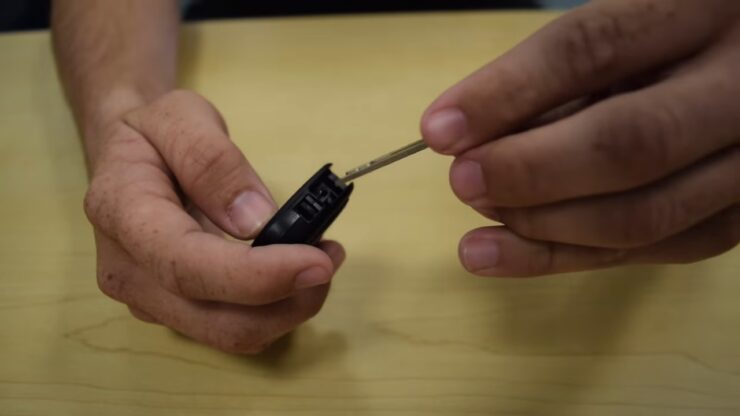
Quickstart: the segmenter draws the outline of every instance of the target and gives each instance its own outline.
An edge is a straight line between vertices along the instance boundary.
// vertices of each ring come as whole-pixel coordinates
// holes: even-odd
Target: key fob
[[[345,207],[353,190],[353,184],[346,184],[330,170],[332,164],[326,164],[313,175],[278,211],[270,220],[252,243],[253,247],[275,244],[305,244],[314,245],[318,243],[325,232]]]

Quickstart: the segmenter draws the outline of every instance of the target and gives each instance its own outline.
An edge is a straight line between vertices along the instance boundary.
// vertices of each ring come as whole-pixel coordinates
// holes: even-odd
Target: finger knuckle
[[[183,171],[187,171],[187,169],[192,169],[194,173],[189,179],[193,184],[197,184],[199,180],[206,178],[208,173],[218,167],[223,167],[224,163],[228,159],[229,153],[226,148],[218,145],[204,135],[199,135],[185,150],[183,154]]]
[[[92,223],[96,223],[100,213],[104,198],[105,191],[99,184],[99,180],[93,180],[87,190],[84,197],[83,204],[84,211],[88,219]]]
[[[84,196],[83,203],[84,212],[90,222],[96,224],[105,219],[110,217],[110,206],[114,179],[109,175],[104,174],[96,176],[92,179]]]
[[[626,36],[621,18],[611,13],[600,11],[598,12],[582,13],[574,15],[569,19],[563,22],[559,54],[566,75],[576,80],[580,80],[586,77],[590,78],[596,75],[603,74],[613,69],[620,59],[620,50]]]
[[[487,181],[488,197],[498,206],[506,206],[513,207],[524,206],[532,203],[534,199],[541,198],[547,190],[539,168],[525,155],[518,157],[509,157],[491,150],[486,157],[485,169],[487,177],[494,179]]]
[[[249,268],[247,275],[248,285],[240,285],[234,289],[239,295],[244,303],[252,305],[264,305],[288,298],[295,291],[295,280],[297,275],[294,267],[293,258],[284,256],[278,257],[276,262],[268,262],[262,261],[262,253],[252,250],[246,250],[243,257],[244,263]],[[230,269],[230,273],[235,276],[240,273],[238,268]],[[297,247],[293,254],[297,254]]]
[[[111,215],[111,226],[109,231],[109,235],[120,243],[146,264],[152,264],[157,257],[156,253],[146,250],[148,243],[152,237],[152,226],[155,222],[157,217],[157,212],[156,207],[146,203],[141,203],[135,200],[135,196],[128,194],[127,188],[122,188],[119,193],[115,208],[110,209],[107,215]]]
[[[166,290],[176,295],[184,297],[189,297],[189,293],[184,284],[184,280],[180,275],[172,273],[165,273],[161,272],[158,273],[159,281],[160,285]]]
[[[516,127],[520,127],[522,123],[522,114],[532,113],[532,104],[540,98],[542,92],[540,87],[541,79],[539,74],[532,70],[526,70],[516,62],[494,61],[498,75],[494,80],[482,80],[481,85],[485,83],[494,82],[507,88],[497,88],[501,102],[507,102],[505,106],[497,106],[493,109],[489,106],[472,106],[468,111],[477,112],[475,119],[494,121],[490,126],[500,126],[490,132],[490,136],[482,139],[488,140],[492,136],[505,133]]]
[[[205,136],[200,136],[185,150],[180,171],[184,173],[184,181],[194,188],[218,191],[223,190],[227,184],[234,182],[239,176],[244,159],[240,152],[226,143],[216,142]]]
[[[159,263],[155,267],[157,271],[157,275],[160,285],[166,290],[178,296],[189,298],[195,297],[194,294],[199,293],[201,298],[205,298],[209,297],[208,285],[206,283],[205,279],[202,275],[191,270],[184,270],[175,258],[166,259],[166,257],[162,257]]]
[[[125,296],[126,284],[126,279],[119,274],[104,268],[99,268],[97,275],[97,280],[98,286],[102,293],[111,298],[116,300],[123,301]]]
[[[628,110],[620,120],[619,125],[615,126],[613,122],[607,121],[603,122],[593,142],[593,151],[600,155],[599,160],[604,160],[611,169],[619,171],[622,179],[635,183],[640,183],[653,178],[668,168],[671,160],[671,152],[672,146],[680,137],[683,131],[681,119],[676,110],[669,105],[656,105],[652,106],[650,112],[633,113]],[[608,119],[613,120],[611,114]]]
[[[616,227],[616,248],[635,248],[654,243],[666,237],[681,211],[677,205],[667,196],[652,197],[635,197],[624,203],[621,209],[615,209],[621,219],[612,224]]]
[[[91,224],[98,230],[114,239],[119,239],[126,230],[126,224],[122,219],[126,217],[126,212],[125,205],[120,204],[121,192],[110,185],[111,181],[107,178],[96,178],[92,182],[85,195],[83,205],[85,214]]]

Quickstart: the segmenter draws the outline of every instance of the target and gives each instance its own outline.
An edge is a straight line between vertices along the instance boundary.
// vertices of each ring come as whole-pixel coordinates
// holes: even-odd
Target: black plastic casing
[[[318,243],[325,232],[345,207],[353,190],[353,184],[348,185],[343,182],[330,170],[332,164],[326,164],[313,175],[278,211],[270,220],[252,243],[253,247],[275,244],[303,244],[314,245]]]

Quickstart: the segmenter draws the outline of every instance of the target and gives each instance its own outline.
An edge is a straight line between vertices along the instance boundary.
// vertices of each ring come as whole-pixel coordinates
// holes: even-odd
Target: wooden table
[[[455,246],[462,233],[486,222],[457,201],[446,184],[449,159],[427,152],[359,181],[350,206],[329,234],[345,243],[349,256],[320,315],[261,357],[229,356],[194,343],[162,327],[141,323],[99,292],[94,281],[95,257],[91,232],[80,207],[87,180],[78,141],[54,75],[48,32],[0,36],[0,415],[242,415],[246,414],[333,415],[357,414],[408,415],[740,415],[740,250],[696,265],[681,267],[636,267],[531,280],[491,280],[469,276],[458,263]],[[182,85],[200,91],[222,109],[236,140],[282,202],[319,165],[332,160],[340,171],[417,138],[420,112],[442,89],[511,46],[554,16],[537,13],[466,13],[359,17],[301,18],[234,21],[188,25],[183,34]]]

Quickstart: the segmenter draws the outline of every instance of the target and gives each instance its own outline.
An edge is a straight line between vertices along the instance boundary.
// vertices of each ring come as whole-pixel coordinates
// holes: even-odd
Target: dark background
[[[539,7],[539,0],[462,0],[456,1],[442,0],[420,1],[360,0],[356,1],[322,0],[307,1],[293,0],[263,1],[265,2],[226,0],[183,0],[182,2],[185,20],[195,20],[259,16],[272,16],[310,14],[362,13],[401,11],[430,11],[434,10],[447,11],[451,10],[533,8]],[[12,31],[38,29],[48,27],[49,6],[50,0],[0,0],[0,31]],[[118,0],[98,0],[102,1],[120,1]]]

